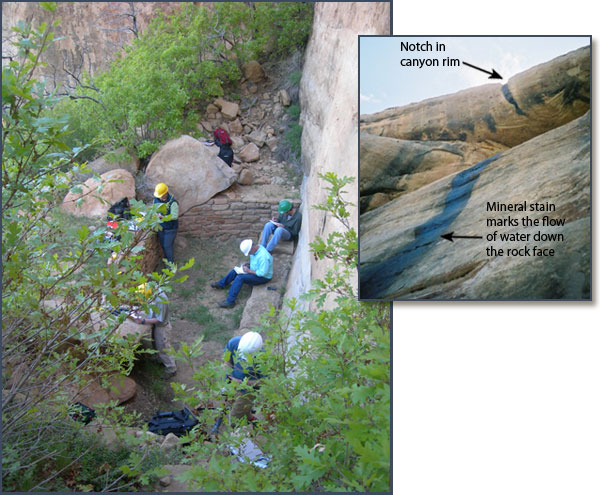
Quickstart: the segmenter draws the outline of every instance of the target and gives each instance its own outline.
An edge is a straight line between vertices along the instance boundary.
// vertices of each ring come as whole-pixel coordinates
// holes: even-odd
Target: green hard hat
[[[278,212],[281,214],[285,213],[292,209],[292,204],[290,201],[286,200],[282,200],[279,204],[278,208]]]

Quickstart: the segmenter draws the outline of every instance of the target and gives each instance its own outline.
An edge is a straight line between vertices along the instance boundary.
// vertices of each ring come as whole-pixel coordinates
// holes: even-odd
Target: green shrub
[[[115,317],[110,309],[139,300],[136,287],[146,281],[151,288],[168,287],[177,268],[166,270],[159,274],[144,275],[139,268],[140,255],[133,243],[133,235],[123,223],[117,230],[121,242],[104,241],[105,228],[90,229],[86,222],[71,222],[59,212],[62,200],[68,191],[81,192],[81,186],[65,170],[86,170],[78,162],[79,149],[70,149],[65,141],[68,131],[65,116],[52,116],[46,111],[58,101],[44,92],[44,85],[34,77],[42,53],[54,39],[47,25],[36,27],[21,22],[15,29],[18,55],[2,69],[2,269],[2,383],[2,463],[3,489],[42,490],[50,486],[79,460],[70,456],[73,452],[56,441],[60,437],[77,442],[67,407],[76,400],[75,392],[93,376],[105,377],[112,373],[127,374],[132,368],[137,345],[115,332],[126,316]],[[157,228],[156,209],[133,200],[132,209],[143,235]],[[106,263],[113,249],[125,255],[122,261],[110,265]],[[140,464],[132,457],[129,463],[130,474]],[[97,326],[91,316],[106,324]],[[44,8],[53,9],[56,5],[44,3]]]
[[[195,441],[189,448],[193,454],[209,460],[208,465],[188,472],[186,478],[193,488],[201,491],[298,492],[338,491],[367,492],[390,492],[390,304],[358,301],[352,284],[357,268],[357,236],[349,221],[349,204],[344,198],[344,189],[353,179],[339,179],[333,173],[321,177],[328,182],[329,196],[324,204],[317,207],[331,214],[343,228],[324,239],[318,237],[310,246],[316,258],[334,261],[322,280],[312,280],[313,287],[306,297],[310,305],[307,310],[296,300],[287,301],[285,309],[278,313],[273,308],[263,319],[261,333],[265,334],[265,352],[260,356],[261,368],[267,375],[256,395],[254,407],[265,420],[246,432],[272,458],[267,469],[258,469],[223,456],[215,446]],[[224,369],[213,364],[195,371],[196,389],[176,387],[177,396],[190,404],[220,398],[222,387],[230,397],[240,385],[224,383]],[[240,441],[240,437],[227,430],[221,434],[220,443],[228,445]],[[210,422],[210,414],[203,421]]]
[[[67,115],[75,133],[69,144],[74,145],[95,140],[101,145],[107,144],[111,148],[125,146],[143,158],[154,152],[162,142],[187,130],[194,130],[189,117],[204,109],[207,103],[233,89],[241,77],[240,67],[247,60],[269,56],[283,56],[291,51],[300,49],[307,43],[312,21],[312,5],[299,3],[262,3],[254,4],[223,2],[209,8],[185,2],[178,11],[168,18],[160,15],[152,21],[143,35],[136,39],[112,62],[109,70],[95,75],[93,82],[88,76],[70,99],[62,102],[55,111]]]

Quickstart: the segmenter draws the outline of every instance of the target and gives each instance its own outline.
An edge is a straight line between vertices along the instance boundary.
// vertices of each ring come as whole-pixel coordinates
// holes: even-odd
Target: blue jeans
[[[286,229],[281,227],[277,227],[271,222],[267,222],[264,227],[262,234],[261,245],[267,249],[271,253],[276,246],[280,240],[290,240],[291,236],[290,232]],[[269,237],[273,234],[272,238],[268,243]]]
[[[162,230],[158,231],[158,238],[165,257],[169,262],[174,262],[174,251],[173,247],[175,238],[177,233],[177,229],[173,229],[169,230]]]
[[[238,295],[244,283],[253,286],[267,283],[270,279],[252,274],[238,274],[232,269],[225,277],[218,282],[218,284],[221,288],[225,288],[230,283],[232,283],[226,301],[231,304],[235,303]]]

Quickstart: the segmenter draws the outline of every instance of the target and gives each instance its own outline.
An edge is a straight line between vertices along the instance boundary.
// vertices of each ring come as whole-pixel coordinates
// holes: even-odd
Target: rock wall
[[[59,2],[54,14],[41,8],[37,2],[2,2],[3,55],[9,54],[12,48],[9,43],[4,42],[10,34],[10,28],[22,20],[38,24],[42,22],[50,23],[60,18],[60,23],[54,30],[56,38],[65,36],[62,40],[52,44],[44,54],[44,60],[49,65],[42,70],[42,74],[51,79],[56,76],[57,83],[66,80],[66,75],[62,69],[64,62],[69,69],[78,68],[83,60],[83,68],[92,74],[102,68],[106,68],[116,53],[133,39],[133,24],[131,14],[135,13],[136,26],[139,32],[143,31],[159,11],[168,15],[176,10],[182,2],[135,2],[133,12],[128,2]]]
[[[278,201],[266,201],[259,202],[253,199],[238,197],[232,200],[229,193],[221,193],[201,205],[184,212],[180,219],[180,232],[205,237],[212,237],[224,241],[234,238],[236,239],[251,238],[256,242],[266,221],[277,214]]]
[[[309,244],[318,235],[324,237],[341,226],[323,212],[312,209],[313,205],[322,203],[327,196],[323,182],[317,174],[331,171],[341,176],[358,177],[358,34],[389,34],[390,20],[389,4],[381,2],[373,3],[328,3],[316,3],[312,34],[306,52],[300,91],[300,97],[302,110],[301,123],[303,127],[302,146],[304,181],[302,186],[303,220],[299,242],[290,276],[286,297],[295,297],[309,288],[311,278],[323,277],[328,267],[327,261],[316,262],[309,251]],[[358,184],[348,187],[347,199],[355,204]],[[353,208],[350,220],[353,226],[358,226],[358,208]]]

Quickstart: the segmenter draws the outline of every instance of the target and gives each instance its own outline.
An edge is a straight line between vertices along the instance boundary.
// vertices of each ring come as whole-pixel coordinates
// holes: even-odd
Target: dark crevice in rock
[[[514,106],[515,110],[518,115],[522,115],[526,116],[527,114],[522,110],[521,109],[516,101],[509,88],[508,89],[508,84],[504,84],[502,87],[502,93],[505,98],[510,104]]]

